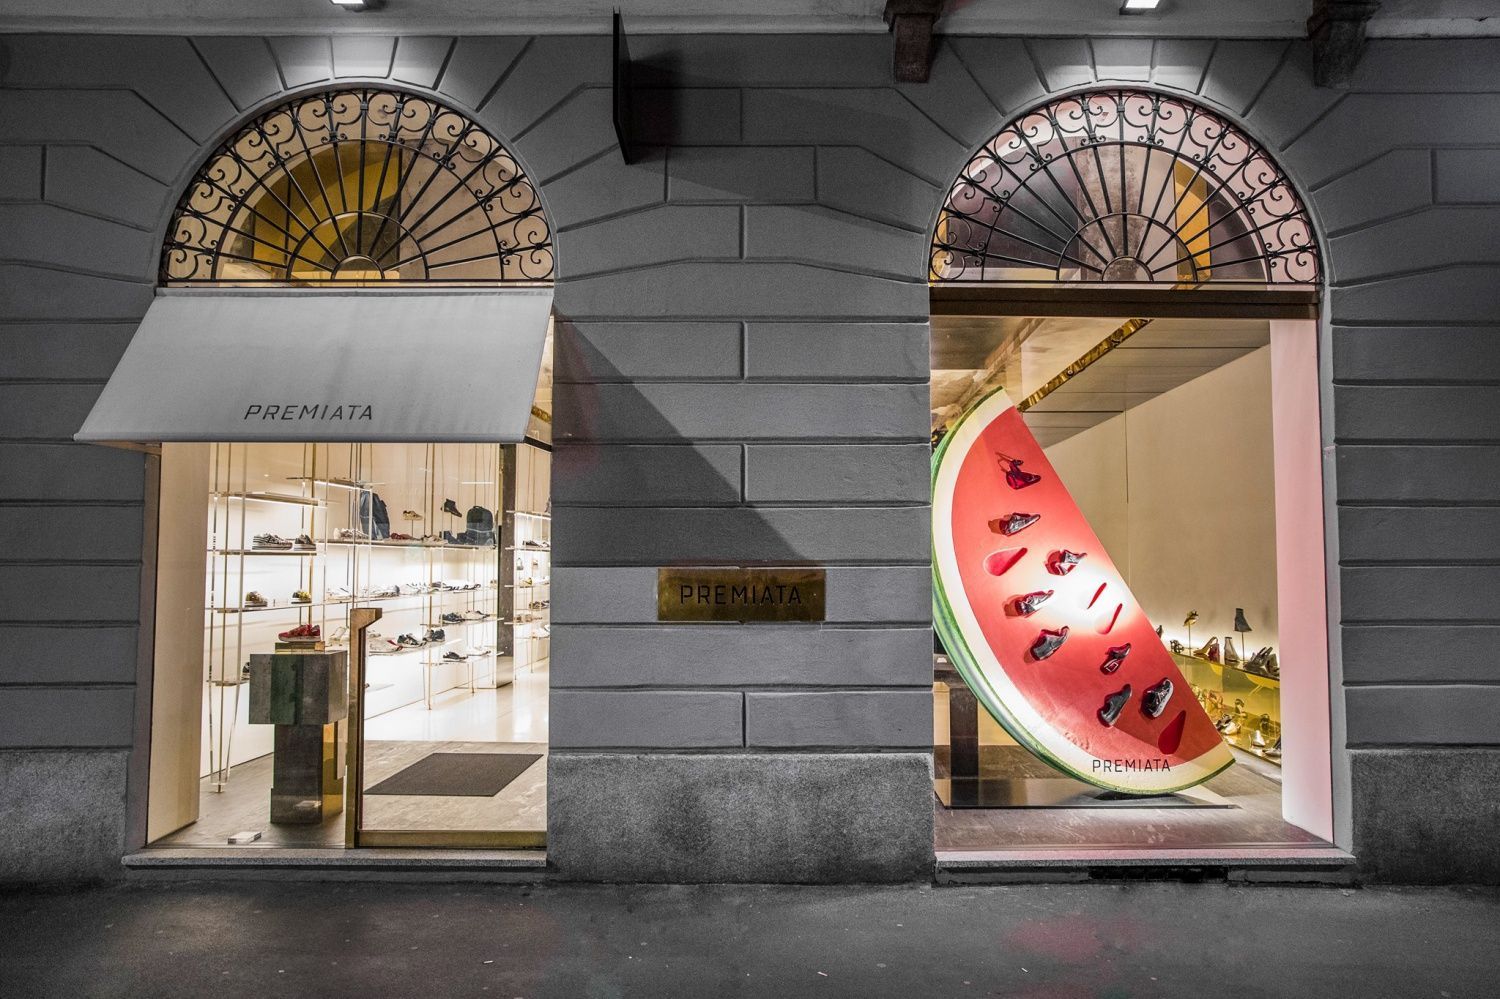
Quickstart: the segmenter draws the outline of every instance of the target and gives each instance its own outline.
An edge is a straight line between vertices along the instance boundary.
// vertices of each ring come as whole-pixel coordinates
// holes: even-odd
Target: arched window
[[[167,234],[160,265],[160,282],[168,287],[203,283],[320,285],[335,282],[443,282],[479,284],[551,281],[554,271],[552,236],[535,187],[514,157],[492,136],[464,115],[427,98],[388,89],[343,89],[305,95],[255,117],[211,154],[178,205]]]
[[[936,227],[930,261],[930,280],[940,283],[1022,281],[1157,283],[1179,287],[1226,283],[1313,285],[1320,280],[1320,268],[1314,233],[1300,199],[1270,156],[1245,134],[1216,113],[1182,99],[1154,92],[1111,90],[1077,94],[1052,101],[1020,116],[981,148],[966,165],[946,199]]]

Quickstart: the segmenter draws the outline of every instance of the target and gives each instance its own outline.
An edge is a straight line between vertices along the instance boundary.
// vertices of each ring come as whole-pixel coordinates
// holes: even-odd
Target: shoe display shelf
[[[434,697],[448,690],[494,687],[510,677],[498,678],[495,663],[499,632],[500,551],[497,546],[397,540],[348,539],[340,535],[360,528],[360,495],[377,487],[392,490],[392,500],[409,500],[395,491],[430,493],[461,486],[460,478],[495,478],[470,471],[446,481],[436,476],[373,483],[368,475],[326,473],[327,445],[307,446],[291,467],[274,467],[254,445],[213,445],[210,473],[205,610],[205,731],[203,769],[217,791],[228,782],[231,767],[273,752],[271,728],[247,724],[248,697],[240,697],[250,653],[272,651],[279,633],[302,625],[319,625],[329,648],[346,647],[350,610],[373,604],[385,611],[378,631],[393,639],[405,633],[424,640],[430,626],[444,628],[445,640],[369,658],[364,714],[368,718],[419,701],[431,708]],[[313,543],[296,549],[257,548],[253,540],[264,533],[291,540],[304,535]],[[444,661],[443,652],[459,648],[481,651],[458,662]],[[351,453],[350,464],[371,462],[367,446]],[[478,619],[443,625],[443,614],[467,614]],[[420,463],[427,470],[441,465],[431,452]],[[263,606],[246,600],[253,591],[266,598]],[[268,479],[286,484],[274,489],[257,488]],[[310,594],[309,602],[290,599],[296,590]],[[443,588],[442,584],[479,584],[473,588]],[[415,592],[379,593],[405,585]],[[299,460],[304,473],[287,475]]]
[[[1216,722],[1229,718],[1228,731],[1221,727],[1226,743],[1280,766],[1280,753],[1274,750],[1281,737],[1280,684],[1278,679],[1232,664],[1217,663],[1191,655],[1173,653],[1172,657],[1205,709]]]
[[[418,699],[430,710],[436,696],[458,688],[472,692],[497,685],[495,662],[499,553],[496,546],[341,540],[328,547],[346,554],[355,596],[342,604],[379,603],[385,612],[378,635],[393,640],[404,634],[414,636],[421,644],[401,651],[371,655],[366,662],[369,680],[391,684],[367,700],[367,717]],[[424,587],[418,592],[384,596],[359,596],[382,586],[398,586],[416,581]],[[467,655],[458,660],[444,658],[446,652],[474,649],[481,655]],[[442,584],[478,582],[476,588],[447,588]],[[444,633],[442,640],[431,641],[426,638],[436,628]],[[420,688],[409,686],[415,677],[412,666],[418,667]],[[461,621],[444,620],[445,615],[457,615]]]
[[[506,516],[513,519],[514,546],[507,548],[505,553],[512,566],[511,594],[513,611],[511,620],[514,661],[516,669],[532,669],[550,658],[551,515],[518,510],[507,512]]]
[[[311,592],[319,553],[316,545],[291,548],[257,548],[253,541],[258,534],[273,533],[285,539],[316,535],[326,521],[327,501],[303,487],[300,492],[253,489],[246,445],[215,445],[210,463],[206,549],[204,656],[205,699],[202,768],[214,790],[221,791],[227,785],[232,767],[272,751],[272,733],[269,727],[249,725],[247,688],[249,654],[273,650],[278,633],[313,621],[316,603],[291,601],[294,591]],[[264,596],[264,604],[248,601],[251,592]]]

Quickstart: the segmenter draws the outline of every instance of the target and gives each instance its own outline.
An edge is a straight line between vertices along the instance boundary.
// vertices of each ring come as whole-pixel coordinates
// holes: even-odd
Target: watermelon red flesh
[[[1098,786],[1128,793],[1163,793],[1199,784],[1233,763],[1232,754],[1193,694],[1105,550],[1005,393],[999,390],[977,403],[953,428],[934,457],[934,606],[936,626],[953,660],[979,700],[1017,741],[1062,771]],[[1029,652],[1043,629],[1070,629],[1060,650],[1039,662]],[[1174,685],[1171,699],[1154,719],[1141,710],[1145,691],[1166,678]],[[1130,699],[1112,727],[1098,717],[1107,696],[1130,684]],[[1002,456],[1021,460],[1024,471],[1042,476],[1035,484],[1018,489],[1007,483]],[[990,526],[1016,512],[1042,515],[1039,521],[1008,538]],[[1066,576],[1049,571],[1049,559],[1064,549],[1087,556]],[[1055,591],[1034,614],[1018,614],[1015,600],[1034,591]],[[1129,643],[1132,650],[1114,673],[1102,672],[1110,648]],[[998,552],[1022,548],[1025,554],[994,557]]]

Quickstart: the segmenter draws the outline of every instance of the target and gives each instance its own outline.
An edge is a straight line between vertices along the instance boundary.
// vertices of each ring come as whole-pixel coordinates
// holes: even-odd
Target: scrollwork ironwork
[[[1160,282],[1180,287],[1222,282],[1311,285],[1321,278],[1315,234],[1302,203],[1281,170],[1258,144],[1217,113],[1177,97],[1147,91],[1103,90],[1063,97],[1023,114],[982,147],[966,165],[946,198],[933,238],[929,278],[934,282],[997,281]]]
[[[390,89],[344,89],[305,95],[253,118],[216,149],[180,199],[163,246],[159,275],[163,284],[226,283],[321,284],[331,282],[406,281],[476,283],[549,281],[555,275],[552,233],[533,182],[506,148],[468,117],[428,98]]]

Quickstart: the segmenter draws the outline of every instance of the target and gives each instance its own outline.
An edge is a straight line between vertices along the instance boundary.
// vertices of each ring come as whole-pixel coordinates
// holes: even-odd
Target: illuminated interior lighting
[[[1161,0],[1123,0],[1120,9],[1120,14],[1133,14],[1158,10]]]

